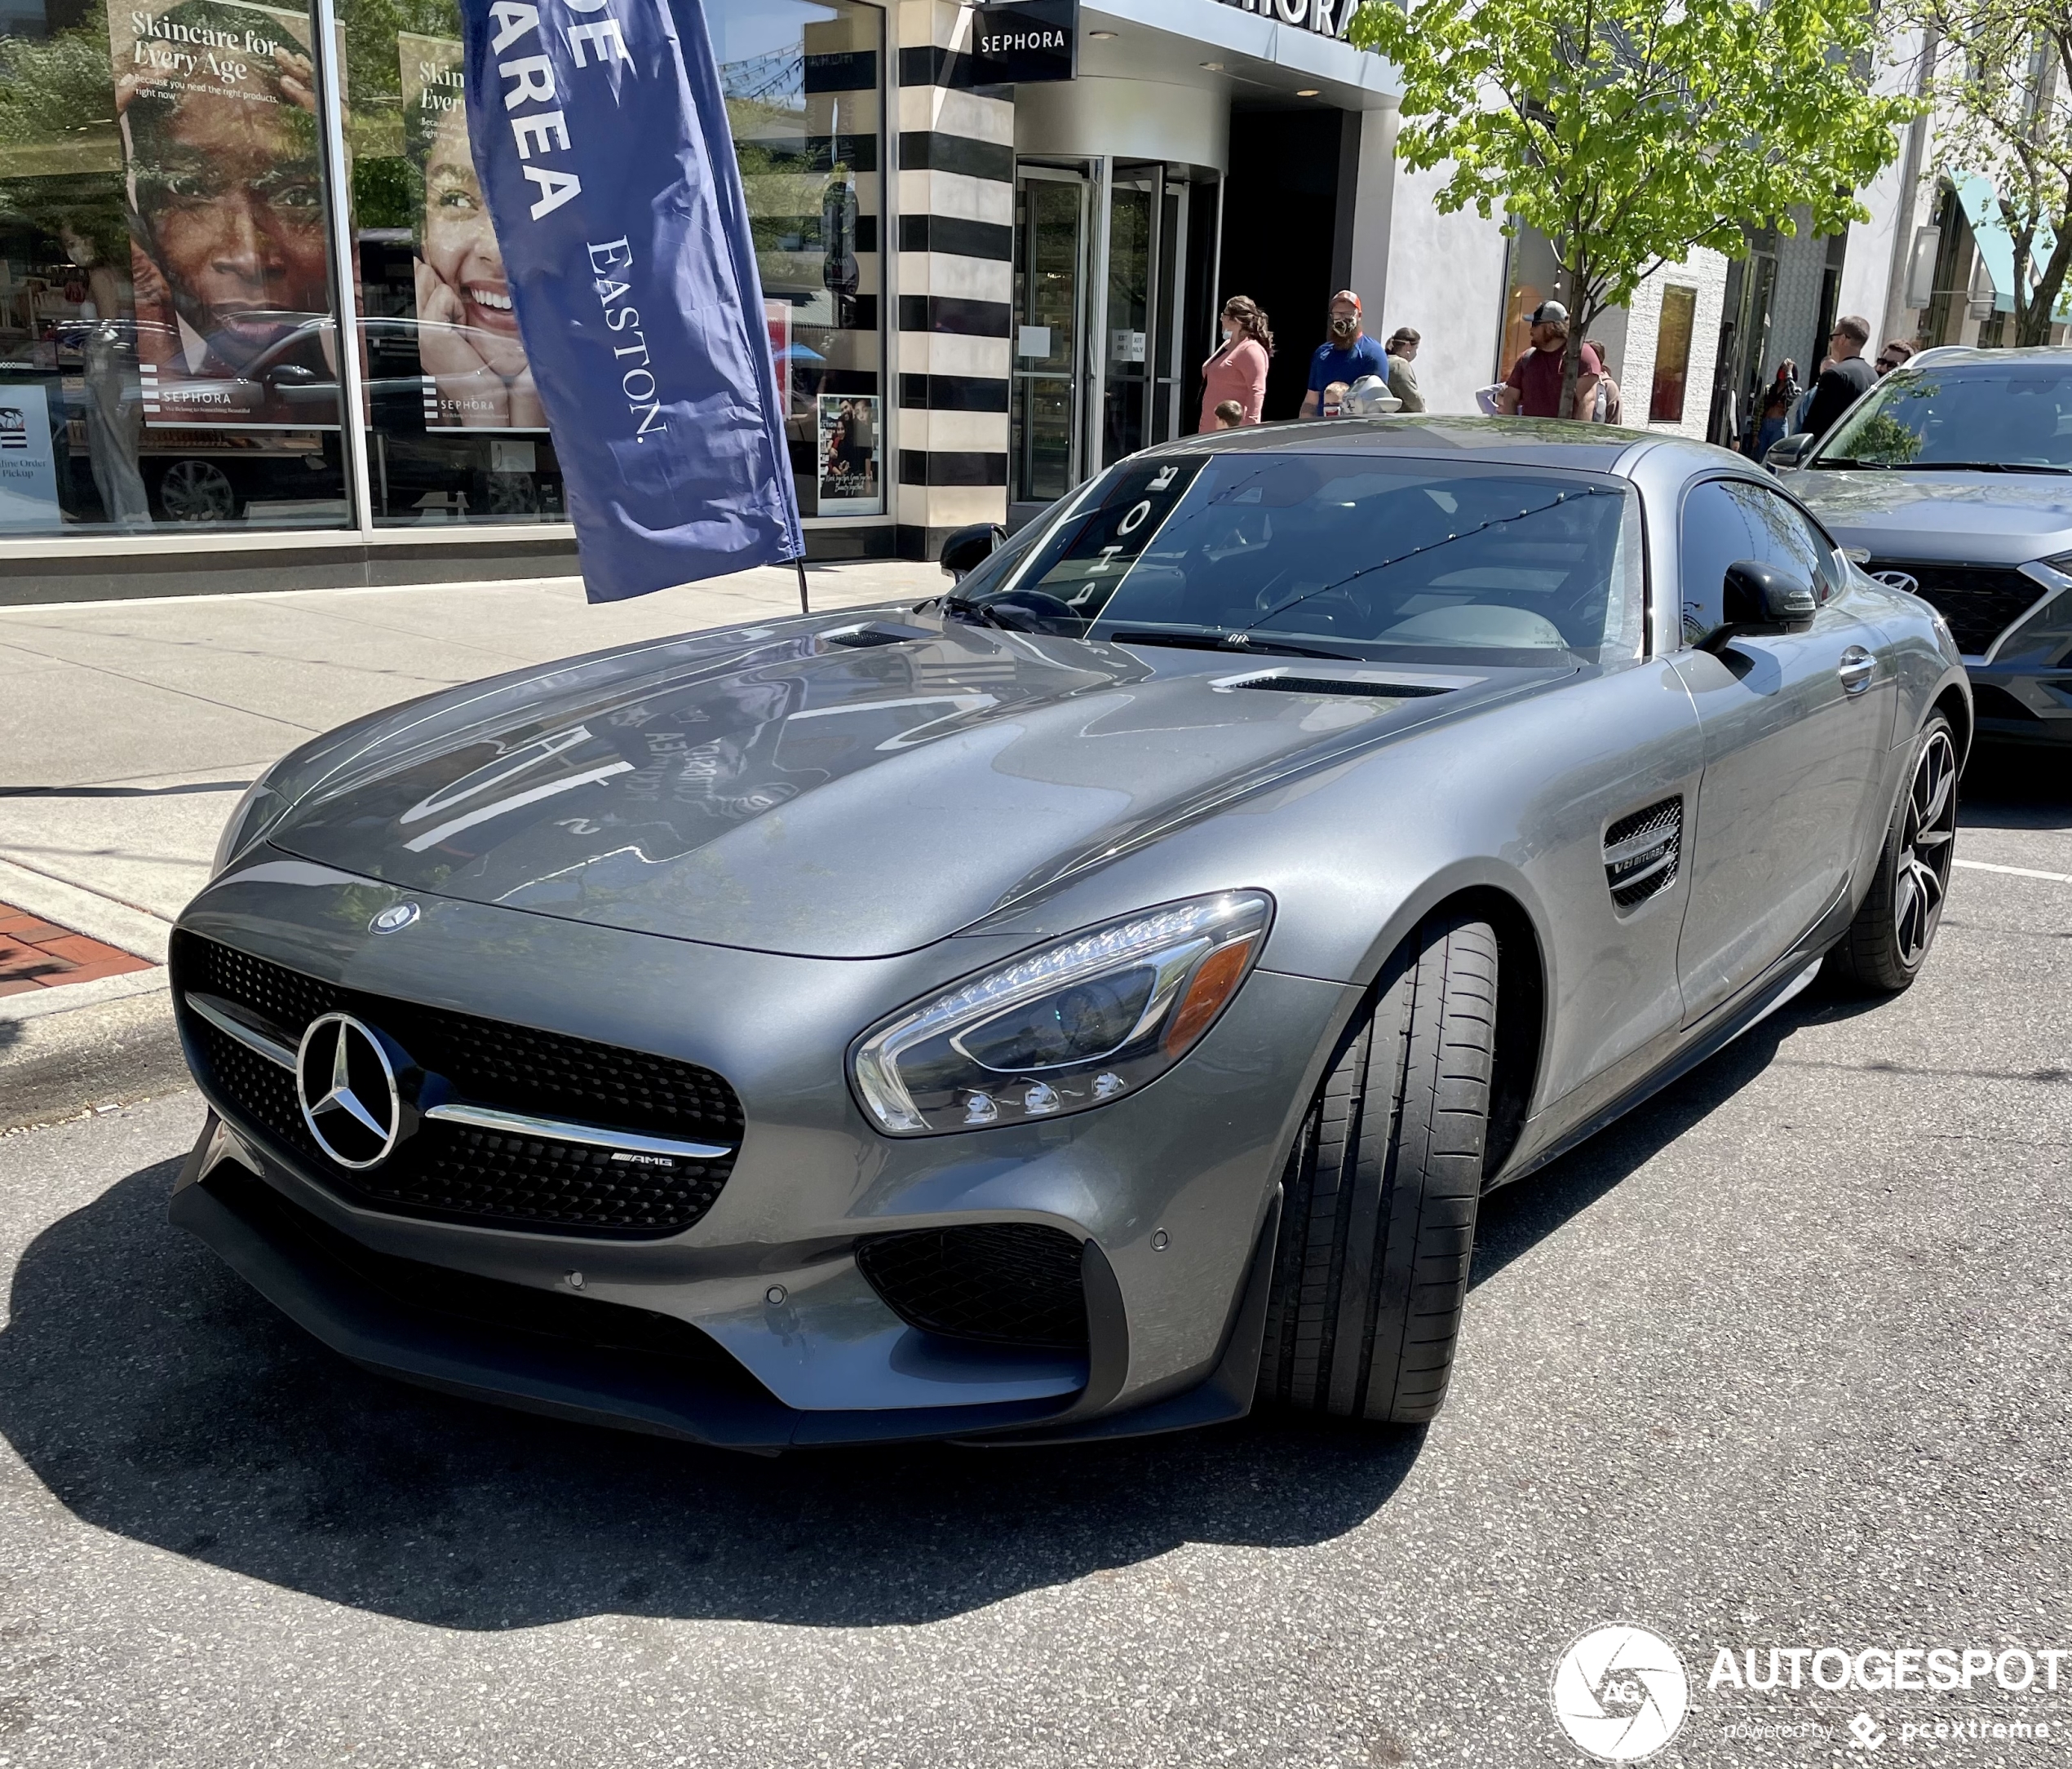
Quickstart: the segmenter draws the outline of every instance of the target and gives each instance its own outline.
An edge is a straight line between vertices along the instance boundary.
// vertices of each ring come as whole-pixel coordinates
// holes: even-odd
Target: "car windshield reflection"
[[[1843,421],[1804,465],[1813,469],[1870,468],[2072,474],[2072,365],[2031,360],[1997,365],[1958,365],[1895,370]]]
[[[1317,453],[1271,456],[1235,452],[1150,458],[1122,463],[1033,536],[1025,536],[967,581],[957,606],[990,624],[1069,636],[1171,644],[1197,643],[1297,655],[1569,666],[1637,656],[1642,635],[1638,505],[1623,484],[1586,475],[1402,458]]]

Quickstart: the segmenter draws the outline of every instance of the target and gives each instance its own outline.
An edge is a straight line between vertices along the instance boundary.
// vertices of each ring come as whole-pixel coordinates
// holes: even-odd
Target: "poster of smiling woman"
[[[134,0],[110,7],[108,29],[134,249],[138,358],[146,424],[334,427],[338,422],[316,87],[305,16],[239,0]]]
[[[504,266],[472,157],[463,80],[463,44],[455,41],[401,33],[397,35],[405,157],[422,191],[422,206],[412,227],[418,254],[414,265],[419,358],[426,383],[425,421],[429,427],[543,430],[546,422],[518,328]]]

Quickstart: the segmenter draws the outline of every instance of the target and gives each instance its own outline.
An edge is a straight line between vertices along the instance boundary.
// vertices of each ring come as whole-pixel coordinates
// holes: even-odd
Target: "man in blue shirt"
[[[1321,413],[1324,390],[1337,381],[1350,385],[1364,376],[1376,375],[1386,380],[1388,371],[1387,356],[1381,344],[1363,334],[1361,303],[1357,294],[1347,289],[1334,295],[1330,304],[1330,341],[1318,347],[1313,356],[1301,418],[1313,418]]]

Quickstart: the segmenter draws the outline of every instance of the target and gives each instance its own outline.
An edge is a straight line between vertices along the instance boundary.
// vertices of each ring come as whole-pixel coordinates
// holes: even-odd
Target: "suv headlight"
[[[1026,1122],[1091,1109],[1138,1090],[1175,1065],[1206,1033],[1234,995],[1260,950],[1273,904],[1262,891],[1235,891],[1154,908],[1060,941],[973,975],[928,1002],[901,1010],[866,1031],[851,1048],[850,1070],[856,1093],[881,1130],[896,1136],[928,1134]]]

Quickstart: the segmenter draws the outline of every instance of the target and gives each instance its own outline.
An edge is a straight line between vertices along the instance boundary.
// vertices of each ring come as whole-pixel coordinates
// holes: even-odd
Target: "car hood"
[[[867,957],[911,950],[958,931],[1003,905],[1308,767],[1572,674],[1573,670],[1401,669],[1040,638],[895,613],[869,624],[795,621],[578,661],[541,674],[419,701],[371,728],[347,761],[331,745],[322,779],[283,783],[297,803],[267,834],[271,847],[402,888],[640,931],[810,957]],[[1364,681],[1355,695],[1237,688],[1232,682],[1288,669]]]
[[[1910,473],[1904,471],[1806,471],[1789,475],[1788,485],[1811,506],[1843,545],[1866,546],[1879,557],[1985,564],[2018,564],[2072,550],[2072,478],[2011,474]]]

